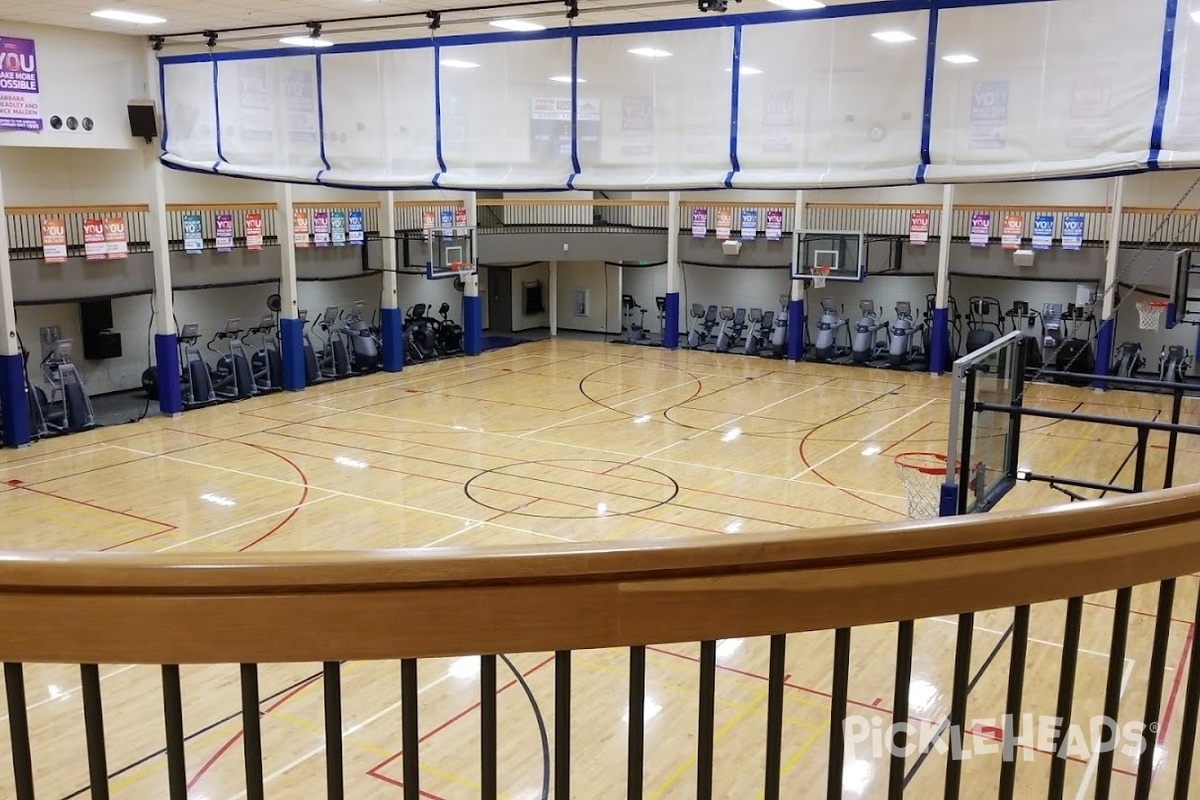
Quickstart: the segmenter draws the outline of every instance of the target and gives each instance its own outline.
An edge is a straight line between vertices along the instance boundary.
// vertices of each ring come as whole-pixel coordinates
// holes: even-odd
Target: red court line
[[[1184,642],[1183,649],[1177,666],[1172,688],[1162,718],[1160,725],[1155,737],[1155,742],[1166,742],[1167,736],[1185,669],[1192,646],[1195,633],[1195,623],[1189,625],[1188,632]]]
[[[13,487],[32,493],[105,512],[142,522],[153,524],[165,528],[176,529],[174,525],[162,521],[140,516],[129,512],[109,508],[85,501],[68,497],[43,490],[36,489],[26,485],[19,485]]]
[[[825,483],[854,498],[869,505],[899,516],[905,516],[905,513],[882,505],[866,499],[856,494],[851,490],[845,487],[841,487],[828,479],[809,462],[805,451],[806,444],[814,432],[820,429],[824,424],[807,432],[801,440],[798,446],[798,453],[802,462],[811,473]]]
[[[287,457],[268,448],[252,443],[240,442],[245,445],[273,455],[289,464],[298,474],[303,485],[302,492],[300,498],[288,514],[278,523],[267,532],[243,547],[239,548],[239,552],[245,552],[268,538],[284,527],[293,519],[307,499],[310,487],[308,479],[305,473],[297,464]]]
[[[107,552],[131,544],[159,536],[166,533],[174,532],[178,528],[171,526],[162,530],[134,538],[115,544],[100,548],[99,552]]]
[[[229,738],[200,768],[188,783],[187,788],[192,789],[201,778],[220,758],[231,747],[243,736],[244,730],[240,729]],[[287,692],[260,713],[260,716],[265,716],[280,707],[310,685],[322,678],[322,674],[318,673],[311,676]]]
[[[477,701],[419,737],[418,744],[422,744],[434,736],[442,732],[473,712],[481,706],[481,701]],[[389,779],[377,772],[403,756],[403,749],[385,759],[367,771],[367,775],[401,786],[397,781]],[[522,677],[528,677],[553,661],[555,656],[551,655],[528,670],[522,673]],[[514,678],[497,689],[496,694],[500,694],[519,682]]]

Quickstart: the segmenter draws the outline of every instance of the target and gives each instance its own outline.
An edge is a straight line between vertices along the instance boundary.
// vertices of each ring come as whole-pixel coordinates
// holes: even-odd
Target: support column
[[[0,438],[3,444],[12,447],[25,447],[31,440],[30,398],[27,393],[24,366],[17,332],[9,250],[10,244],[3,215],[4,207],[2,180],[0,175],[0,405],[3,409],[3,427]]]
[[[145,148],[145,168],[150,184],[147,224],[154,272],[155,355],[160,413],[173,417],[182,412],[181,369],[173,306],[173,295],[163,169],[154,146]]]
[[[1115,311],[1115,300],[1117,285],[1118,263],[1123,212],[1124,175],[1113,178],[1111,219],[1104,280],[1102,286],[1103,294],[1099,328],[1098,333],[1095,372],[1101,375],[1110,375],[1114,339],[1116,330]],[[1094,386],[1099,389],[1106,389],[1106,383],[1097,381]]]
[[[398,295],[398,271],[395,198],[394,192],[388,191],[383,193],[379,220],[383,275],[380,311],[382,369],[388,372],[400,372],[403,368],[403,324]]]
[[[787,360],[793,362],[803,360],[805,346],[804,338],[805,330],[805,307],[804,296],[805,288],[802,280],[793,277],[791,281],[790,296],[787,312]],[[795,198],[794,225],[792,255],[793,272],[798,272],[803,267],[800,263],[800,240],[805,227],[806,209],[804,191],[797,191]]]
[[[680,192],[669,192],[668,199],[666,284],[662,337],[663,348],[674,349],[679,348],[680,325],[680,271],[679,256],[680,216]]]
[[[464,349],[465,355],[476,356],[483,352],[482,341],[482,301],[479,295],[478,271],[464,277],[463,306]],[[473,191],[464,200],[468,225],[474,237],[473,246],[474,251],[473,256],[477,271],[479,263],[476,196]]]
[[[943,200],[939,231],[939,244],[934,309],[931,323],[929,365],[930,373],[939,375],[951,370],[954,357],[950,343],[950,330],[948,312],[949,284],[949,263],[952,242],[955,185],[944,185],[943,190]]]
[[[279,323],[281,338],[281,353],[282,375],[284,389],[290,391],[301,391],[307,384],[303,342],[303,325],[298,315],[296,252],[293,230],[293,196],[291,184],[279,184],[276,223],[281,260],[280,288],[281,304]]]
[[[558,263],[555,259],[549,262],[548,290],[549,298],[549,328],[551,337],[557,336],[558,318]]]

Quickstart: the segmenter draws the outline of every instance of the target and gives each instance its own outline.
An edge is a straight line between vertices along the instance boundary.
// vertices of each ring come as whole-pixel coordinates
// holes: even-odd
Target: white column
[[[666,283],[666,293],[676,293],[680,291],[679,243],[680,219],[680,192],[670,192],[668,196],[667,244]]]
[[[381,308],[391,309],[399,307],[397,261],[398,244],[396,240],[396,212],[395,193],[391,191],[383,192],[379,221],[382,252],[382,287]]]
[[[794,227],[792,247],[792,262],[797,273],[802,271],[803,267],[800,263],[800,247],[801,235],[805,227],[806,217],[805,195],[803,190],[797,190],[795,196]],[[790,300],[795,301],[802,301],[804,297],[804,281],[794,278],[791,282]]]
[[[473,232],[474,257],[477,264],[479,259],[478,245],[479,241],[477,227],[477,198],[475,193],[471,192],[464,199],[464,205],[466,212],[468,226]],[[471,297],[479,297],[479,291],[478,274],[477,273],[467,276],[464,280],[464,296]]]
[[[165,196],[164,175],[165,168],[159,162],[156,147],[147,146],[144,151],[145,168],[150,186],[147,223],[154,273],[154,288],[155,332],[160,335],[176,334],[173,305],[173,289],[170,265],[169,234]]]
[[[17,333],[14,298],[11,276],[11,265],[9,253],[10,242],[8,237],[2,181],[2,175],[0,175],[0,337],[0,355],[7,356],[19,355],[20,350]]]
[[[1111,198],[1112,202],[1110,232],[1106,256],[1105,276],[1102,288],[1103,293],[1101,319],[1108,320],[1112,318],[1114,311],[1123,210],[1123,196],[1125,180],[1124,176],[1118,176],[1113,179]]]
[[[936,286],[935,308],[945,308],[948,302],[949,292],[949,265],[953,227],[955,185],[948,184],[943,187],[943,199],[942,210],[939,228],[939,245]]]
[[[549,296],[549,328],[551,337],[557,336],[558,316],[558,262],[553,260],[549,262],[548,292]]]
[[[286,183],[280,183],[278,193],[276,226],[281,258],[280,291],[281,299],[281,318],[296,319],[298,315],[296,252],[293,230],[293,215],[294,211],[292,185]],[[309,313],[320,313],[319,309]]]

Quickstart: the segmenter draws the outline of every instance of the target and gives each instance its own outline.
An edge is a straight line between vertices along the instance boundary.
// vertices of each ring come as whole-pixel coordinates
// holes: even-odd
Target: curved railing
[[[894,720],[907,723],[913,620],[949,614],[961,615],[950,726],[964,723],[972,611],[1016,608],[1007,710],[1020,719],[1024,655],[1030,604],[1069,598],[1058,707],[1069,720],[1083,596],[1118,589],[1111,658],[1123,662],[1131,586],[1162,582],[1147,692],[1146,725],[1159,718],[1166,640],[1159,640],[1176,577],[1200,571],[1200,487],[1189,486],[1038,511],[1036,528],[1028,514],[996,514],[797,532],[679,540],[521,547],[211,556],[145,556],[12,552],[0,554],[0,658],[5,662],[18,798],[32,796],[29,748],[21,702],[20,663],[83,664],[83,696],[90,743],[102,718],[96,664],[242,664],[248,797],[263,796],[256,664],[324,661],[326,742],[329,796],[341,796],[339,661],[401,659],[405,797],[419,796],[416,658],[483,654],[480,730],[483,797],[496,797],[495,654],[555,651],[557,715],[570,718],[570,650],[630,647],[630,707],[644,703],[646,645],[700,641],[700,704],[696,759],[696,796],[711,796],[715,639],[771,636],[764,797],[778,797],[785,633],[836,630],[826,797],[841,797],[851,628],[899,621]],[[163,667],[172,797],[183,784],[183,740],[179,712],[178,666]],[[1186,797],[1200,695],[1193,636],[1193,661],[1186,691],[1175,797]],[[640,797],[644,730],[640,714],[630,713],[627,796]],[[570,736],[559,736],[557,722],[554,743],[556,796],[566,796],[571,774]],[[1135,780],[1148,791],[1156,767],[1153,732],[1147,732]],[[888,797],[903,796],[903,757],[892,755]],[[94,786],[105,775],[102,726],[98,752],[89,746]],[[1000,797],[1013,797],[1015,759],[1001,766]],[[1050,794],[1061,793],[1065,758],[1051,756]],[[948,760],[945,797],[958,797],[959,768]],[[1100,758],[1098,782],[1112,781],[1112,754]],[[1120,693],[1106,699],[1105,710],[1115,712]]]

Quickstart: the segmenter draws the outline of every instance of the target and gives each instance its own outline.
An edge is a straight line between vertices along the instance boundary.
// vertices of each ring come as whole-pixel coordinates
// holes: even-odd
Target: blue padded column
[[[280,318],[279,322],[281,335],[281,356],[283,388],[287,391],[300,391],[304,389],[307,383],[304,359],[303,340],[303,323],[297,318]]]
[[[679,345],[680,309],[680,296],[678,292],[670,292],[665,295],[663,330],[663,347],[669,349],[677,349]]]
[[[3,432],[2,440],[4,445],[15,447],[27,445],[31,439],[31,423],[29,413],[29,399],[26,393],[22,356],[18,354],[0,356],[0,404],[3,408]]]
[[[951,369],[948,356],[950,351],[949,342],[948,308],[934,308],[933,313],[930,340],[930,350],[929,359],[930,371],[940,374]]]
[[[387,372],[400,372],[403,368],[403,326],[400,308],[380,308],[382,351],[382,369]]]
[[[953,484],[948,485],[942,484],[940,492],[939,516],[957,516],[958,498],[958,487]]]
[[[180,413],[183,409],[178,343],[176,334],[155,334],[155,361],[157,372],[159,398],[158,399],[160,412],[168,416]]]
[[[479,355],[483,352],[482,340],[483,336],[482,315],[482,299],[477,295],[464,295],[463,302],[464,336],[464,350],[467,355]]]
[[[799,361],[803,359],[805,345],[804,340],[804,300],[789,300],[788,310],[787,347],[787,359],[791,361]]]
[[[1115,319],[1106,319],[1101,322],[1098,333],[1095,370],[1095,374],[1107,376],[1111,374],[1111,364],[1113,352],[1113,344],[1115,336]],[[1107,382],[1097,381],[1093,384],[1095,388],[1103,389],[1107,387]]]

